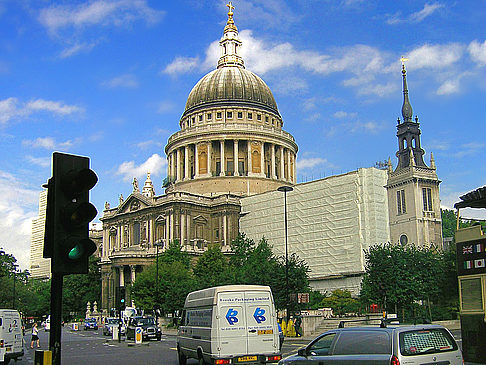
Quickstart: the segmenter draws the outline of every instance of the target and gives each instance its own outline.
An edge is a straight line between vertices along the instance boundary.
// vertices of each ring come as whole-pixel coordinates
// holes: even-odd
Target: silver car
[[[118,331],[118,327],[119,323],[121,323],[119,318],[111,317],[107,318],[106,318],[103,329],[103,334],[109,336],[107,335],[111,336],[114,330]],[[122,322],[120,331],[123,336],[125,333],[125,327]]]
[[[390,365],[439,364],[463,365],[462,353],[452,335],[445,327],[438,325],[422,325],[406,326],[395,325],[386,327],[358,327],[340,328],[326,332],[315,339],[307,346],[299,350],[297,354],[286,358],[280,361],[278,365],[303,364],[317,364],[321,365],[334,364],[350,365],[355,364],[377,365],[382,364]]]

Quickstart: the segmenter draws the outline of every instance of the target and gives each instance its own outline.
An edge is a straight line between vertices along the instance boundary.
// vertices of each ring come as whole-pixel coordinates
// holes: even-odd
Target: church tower
[[[420,126],[417,115],[413,120],[413,112],[409,99],[405,65],[402,62],[403,93],[402,120],[398,119],[397,129],[398,145],[398,150],[396,154],[398,161],[395,171],[389,159],[387,188],[390,230],[390,238],[392,243],[405,245],[410,244],[420,247],[442,248],[442,228],[440,206],[439,187],[440,181],[437,176],[435,163],[432,153],[430,159],[430,167],[424,161],[424,151],[421,147],[420,136]]]

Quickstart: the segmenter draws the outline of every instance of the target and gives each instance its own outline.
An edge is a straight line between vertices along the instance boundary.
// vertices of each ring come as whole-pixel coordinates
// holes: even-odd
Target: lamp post
[[[287,192],[293,191],[293,188],[289,186],[280,186],[277,190],[284,193],[284,215],[285,237],[285,257],[286,291],[286,322],[288,323],[290,317],[289,308],[289,284],[288,261],[288,235],[287,212]]]
[[[16,277],[18,264],[14,264],[13,267],[13,290],[12,305],[12,309],[15,309],[15,305],[16,289]]]
[[[159,274],[158,276],[159,268],[159,246],[163,246],[163,242],[164,241],[160,240],[153,243],[156,248],[156,287],[155,294],[156,292],[156,297],[155,304],[156,302],[157,303],[159,299]],[[158,314],[157,312],[158,308],[157,304],[156,304],[154,309],[156,322],[157,326],[158,324]]]

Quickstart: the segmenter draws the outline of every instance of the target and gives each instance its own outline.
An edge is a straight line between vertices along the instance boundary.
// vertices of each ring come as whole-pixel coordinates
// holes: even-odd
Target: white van
[[[187,359],[192,358],[198,359],[200,364],[254,364],[277,363],[281,358],[279,346],[279,335],[276,312],[270,287],[253,285],[229,285],[200,290],[188,294],[185,304],[177,339],[177,348],[180,365],[186,365]]]
[[[44,326],[44,330],[46,331],[50,331],[50,315],[48,315],[47,319],[45,321]]]
[[[11,309],[0,309],[0,364],[8,364],[11,359],[17,359],[24,355],[23,344],[22,324],[19,312]]]

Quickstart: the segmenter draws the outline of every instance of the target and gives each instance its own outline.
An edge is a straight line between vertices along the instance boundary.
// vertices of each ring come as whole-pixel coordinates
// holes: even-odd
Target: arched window
[[[252,172],[256,173],[260,173],[261,171],[261,154],[259,151],[255,150],[252,154]]]
[[[408,237],[404,234],[402,234],[399,239],[399,241],[402,246],[406,246],[408,243]]]
[[[199,156],[199,174],[206,174],[207,172],[207,163],[208,159],[207,154],[206,152],[201,152]]]

